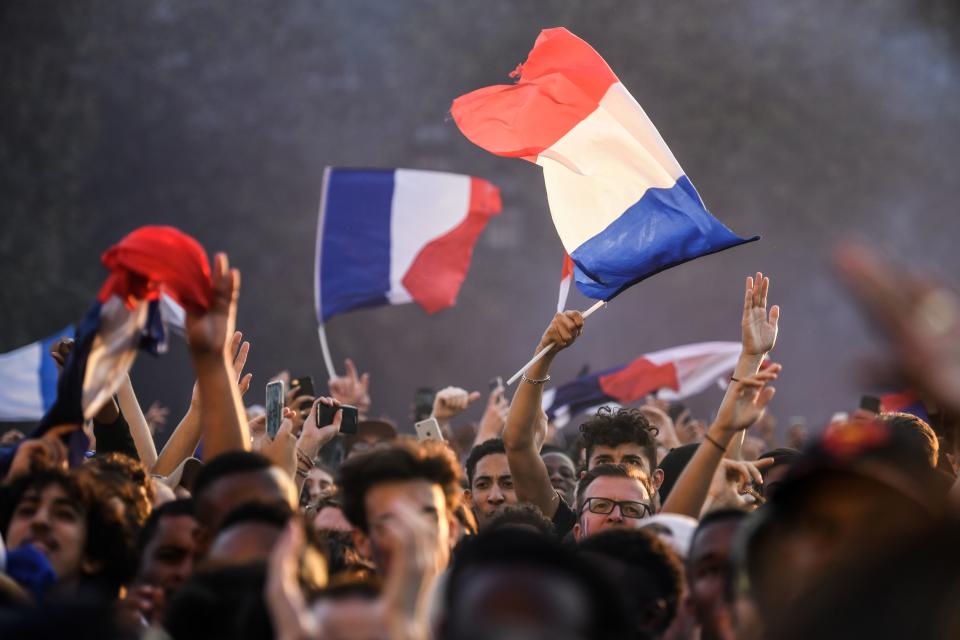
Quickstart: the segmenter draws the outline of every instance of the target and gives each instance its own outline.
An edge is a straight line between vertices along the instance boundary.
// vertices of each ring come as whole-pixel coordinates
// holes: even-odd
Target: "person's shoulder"
[[[577,516],[575,512],[566,502],[563,497],[558,493],[559,500],[557,508],[552,519],[553,524],[555,528],[557,537],[561,540],[571,532],[577,520]]]

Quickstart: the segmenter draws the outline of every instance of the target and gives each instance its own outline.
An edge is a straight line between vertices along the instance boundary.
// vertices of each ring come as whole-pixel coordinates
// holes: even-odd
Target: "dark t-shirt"
[[[562,496],[558,494],[559,502],[555,513],[552,520],[558,539],[563,540],[573,529],[577,521],[577,516],[573,509],[566,503]]]

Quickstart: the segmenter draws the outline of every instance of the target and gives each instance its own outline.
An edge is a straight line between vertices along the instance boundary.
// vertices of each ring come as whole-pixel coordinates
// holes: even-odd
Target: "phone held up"
[[[432,414],[435,392],[432,388],[426,387],[416,389],[414,409],[414,421],[416,422],[424,420]]]
[[[318,428],[324,427],[333,423],[337,411],[342,411],[341,423],[339,433],[344,434],[356,434],[358,429],[358,409],[352,405],[330,406],[319,404],[316,416],[316,423]]]
[[[444,438],[440,429],[438,421],[435,418],[431,417],[415,423],[415,429],[417,436],[420,441],[431,440],[435,440],[443,442]]]
[[[312,376],[302,376],[291,380],[290,385],[291,391],[295,391],[294,398],[298,398],[302,396],[316,397]]]
[[[266,429],[267,433],[271,440],[275,438],[281,423],[284,404],[284,382],[281,380],[271,382],[266,385],[266,416],[267,420]]]

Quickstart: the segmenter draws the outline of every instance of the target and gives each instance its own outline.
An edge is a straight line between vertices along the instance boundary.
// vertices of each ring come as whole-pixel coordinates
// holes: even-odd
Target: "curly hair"
[[[89,459],[77,472],[102,488],[102,492],[118,499],[124,506],[124,518],[131,533],[135,535],[144,526],[151,511],[156,492],[146,469],[140,461],[118,452],[112,452]]]
[[[339,482],[344,514],[350,522],[364,532],[369,532],[369,525],[366,515],[365,496],[371,488],[381,483],[421,479],[439,485],[444,493],[447,509],[451,514],[455,512],[462,495],[460,481],[462,473],[454,453],[443,442],[431,441],[418,442],[411,439],[403,438],[356,455],[345,461],[341,467]]]
[[[132,579],[136,570],[136,554],[127,525],[109,502],[112,496],[108,495],[101,486],[75,471],[70,472],[54,469],[48,469],[22,476],[9,485],[5,486],[0,497],[0,532],[6,537],[15,511],[25,495],[30,491],[42,492],[48,487],[56,485],[60,487],[85,518],[86,542],[83,552],[85,559],[98,568],[83,577],[84,585],[107,597],[115,597],[120,586]]]
[[[649,466],[647,470],[651,473],[657,468],[657,454],[656,437],[659,431],[650,424],[646,416],[638,409],[621,408],[616,410],[609,407],[601,407],[594,416],[580,426],[580,436],[586,451],[586,460],[588,465],[594,450],[598,446],[616,447],[623,444],[635,444],[642,447]]]

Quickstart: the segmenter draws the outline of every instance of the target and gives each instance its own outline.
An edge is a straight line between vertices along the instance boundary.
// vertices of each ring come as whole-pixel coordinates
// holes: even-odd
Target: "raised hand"
[[[738,381],[732,381],[718,411],[715,424],[727,431],[733,432],[745,430],[762,417],[768,404],[775,394],[775,388],[766,385],[778,378],[782,366],[776,363],[753,375]]]
[[[506,422],[509,409],[509,403],[505,397],[503,387],[497,387],[490,393],[484,414],[481,419],[478,430],[478,441],[482,435],[484,440],[487,439],[500,437]]]
[[[293,433],[293,423],[291,419],[292,411],[288,408],[284,408],[282,421],[275,437],[271,440],[268,433],[261,441],[260,452],[281,468],[287,471],[291,477],[295,477],[297,466],[297,457],[296,453],[298,439]]]
[[[960,412],[960,296],[930,278],[910,273],[866,246],[848,245],[837,252],[836,263],[846,283],[856,296],[871,321],[886,335],[894,352],[896,364],[918,391],[927,395],[941,406]]]
[[[188,312],[186,319],[186,334],[191,351],[196,355],[218,355],[225,354],[235,327],[237,303],[240,286],[240,272],[235,269],[230,269],[226,253],[218,253],[214,260],[212,279],[212,294],[210,307],[204,315],[198,315]]]
[[[434,401],[432,416],[439,421],[447,421],[466,410],[472,403],[478,400],[481,396],[480,392],[468,392],[461,388],[449,386],[437,392]]]
[[[776,304],[767,312],[767,298],[769,287],[769,278],[763,276],[762,272],[757,272],[755,277],[747,277],[742,320],[742,343],[744,353],[750,355],[762,355],[768,352],[774,347],[777,336],[780,309]]]
[[[334,415],[333,422],[327,425],[317,426],[317,417],[321,405],[329,407],[339,407],[341,403],[330,397],[320,397],[314,402],[301,430],[297,446],[301,453],[312,460],[318,455],[319,451],[339,433],[342,417],[342,411],[337,411]]]
[[[360,414],[366,414],[370,407],[371,401],[369,393],[370,376],[368,372],[358,376],[358,371],[352,360],[348,358],[345,361],[346,375],[332,378],[329,382],[330,395],[341,404],[356,406]]]
[[[247,361],[250,348],[250,342],[242,340],[243,334],[239,331],[235,331],[232,338],[230,348],[230,353],[234,353],[233,368],[237,381],[237,385],[241,396],[245,395],[250,386],[252,379],[252,372],[243,376],[243,370]],[[192,390],[191,406],[198,407],[199,397],[199,391],[196,382]]]
[[[584,321],[581,313],[574,310],[556,314],[545,331],[537,348],[537,352],[550,344],[554,345],[553,353],[570,346],[582,332]]]

